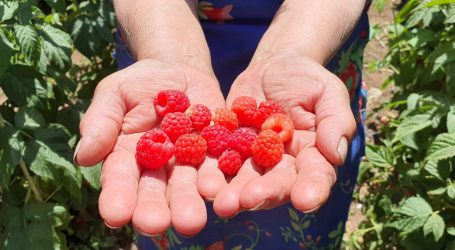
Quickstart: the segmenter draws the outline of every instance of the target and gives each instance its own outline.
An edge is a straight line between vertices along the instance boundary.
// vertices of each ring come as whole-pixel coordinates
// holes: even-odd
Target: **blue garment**
[[[340,51],[326,67],[345,82],[351,96],[351,107],[357,121],[357,132],[350,146],[346,161],[343,167],[339,168],[338,179],[327,202],[316,214],[304,214],[293,209],[290,204],[266,211],[244,212],[229,220],[220,219],[215,214],[210,203],[207,204],[208,223],[198,236],[186,238],[180,236],[170,229],[164,234],[156,237],[140,237],[138,246],[142,249],[303,249],[338,249],[342,238],[360,162],[365,149],[365,135],[363,122],[365,118],[362,114],[366,104],[366,93],[362,86],[361,74],[363,51],[368,39],[368,18],[365,10],[357,27]],[[282,0],[217,0],[215,5],[208,2],[200,2],[200,14],[203,30],[211,52],[213,68],[222,88],[223,94],[227,96],[231,83],[247,67],[262,36],[268,27],[273,16],[281,4]],[[135,62],[120,40],[116,55],[120,69]]]

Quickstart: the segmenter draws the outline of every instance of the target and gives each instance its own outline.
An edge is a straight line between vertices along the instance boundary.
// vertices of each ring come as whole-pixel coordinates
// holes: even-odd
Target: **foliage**
[[[367,146],[366,159],[362,164],[359,178],[360,190],[357,195],[357,201],[364,204],[365,220],[351,236],[347,248],[363,249],[455,249],[455,87],[455,1],[451,0],[415,1],[410,0],[399,12],[389,32],[389,53],[385,60],[386,64],[395,72],[385,84],[393,83],[396,90],[393,102],[385,105],[385,109],[393,109],[399,112],[399,116],[382,127],[379,132],[380,144]]]
[[[131,229],[113,230],[106,228],[98,214],[97,203],[99,191],[100,166],[92,168],[77,168],[72,161],[72,154],[78,135],[78,125],[83,112],[88,105],[97,82],[116,68],[112,56],[113,48],[114,14],[110,1],[104,0],[74,1],[56,0],[39,1],[35,0],[0,0],[0,87],[7,99],[0,107],[0,249],[92,249],[109,248],[132,241]],[[74,52],[79,51],[82,55]]]

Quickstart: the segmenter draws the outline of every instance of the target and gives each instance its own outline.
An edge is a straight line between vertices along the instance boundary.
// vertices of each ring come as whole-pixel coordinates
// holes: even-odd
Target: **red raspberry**
[[[191,134],[184,134],[178,138],[175,144],[175,156],[177,161],[181,163],[188,164],[192,164],[190,165],[196,166],[203,162],[206,156],[207,146],[207,142],[202,136],[198,134],[193,133]]]
[[[237,115],[239,122],[240,126],[253,126],[253,118],[254,114],[256,111],[257,107],[257,103],[255,99],[251,97],[247,96],[240,96],[235,99],[232,105],[231,110]]]
[[[243,159],[240,153],[235,150],[234,150],[229,149],[224,152],[223,153],[218,160],[218,167],[224,174],[229,175],[236,175],[243,163]]]
[[[192,132],[192,124],[190,118],[185,114],[180,112],[177,112],[173,113],[166,114],[161,123],[161,129],[168,135],[172,142],[176,142],[177,138],[184,134],[187,134]]]
[[[227,109],[223,108],[218,108],[217,110],[216,108],[213,118],[214,123],[225,127],[231,131],[235,130],[238,126],[238,122],[237,115],[233,112]]]
[[[220,125],[213,125],[203,129],[202,133],[201,131],[201,136],[207,141],[208,147],[208,153],[214,157],[218,157],[227,149],[228,145],[228,140],[231,133],[228,129]]]
[[[274,114],[269,117],[266,120],[262,125],[261,130],[265,130],[270,129],[278,133],[283,143],[291,139],[294,131],[294,126],[292,121],[289,117],[284,114]]]
[[[187,96],[183,92],[176,90],[165,90],[159,92],[154,100],[154,105],[156,113],[162,117],[169,113],[178,112],[185,112],[188,107],[190,106],[190,102]]]
[[[142,135],[137,143],[136,148],[136,159],[139,165],[143,167],[148,168],[154,169],[159,168],[165,165],[172,157],[175,149],[174,145],[170,142],[168,137],[162,130],[158,129],[153,129],[148,131]]]
[[[250,157],[252,153],[251,148],[253,144],[257,137],[255,130],[251,128],[244,127],[236,130],[229,136],[228,144],[229,148],[233,149],[237,151],[245,158],[246,158]]]
[[[195,131],[201,131],[206,127],[210,125],[211,119],[211,113],[210,109],[206,106],[201,104],[195,104],[197,105],[193,105],[186,111],[189,116],[192,122],[193,127]]]
[[[272,130],[265,130],[260,132],[255,142],[252,147],[252,159],[259,165],[263,167],[270,167],[278,163],[282,158],[284,151],[284,146],[280,138],[279,134]]]
[[[260,103],[259,107],[255,113],[253,117],[253,122],[254,126],[258,129],[261,129],[262,123],[271,115],[277,113],[283,113],[281,107],[278,103],[274,101],[269,100],[261,103]]]

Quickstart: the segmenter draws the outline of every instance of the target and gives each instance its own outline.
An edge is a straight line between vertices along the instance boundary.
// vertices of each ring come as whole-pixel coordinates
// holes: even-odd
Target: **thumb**
[[[348,149],[348,144],[352,139],[356,130],[356,125],[354,117],[350,107],[350,102],[349,95],[345,86],[335,75],[329,77],[326,86],[322,92],[315,105],[316,135],[316,145],[320,151],[330,163],[336,166],[340,166],[344,164]]]

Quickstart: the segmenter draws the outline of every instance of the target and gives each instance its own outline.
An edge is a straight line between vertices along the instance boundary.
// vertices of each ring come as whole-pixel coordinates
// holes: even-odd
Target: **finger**
[[[123,135],[119,137],[116,145],[112,153],[108,156],[103,165],[101,176],[102,191],[99,197],[99,209],[101,217],[104,219],[105,223],[111,227],[121,227],[131,220],[136,205],[137,197],[137,192],[140,173],[140,169],[138,166],[134,155],[136,142],[137,142],[141,134],[134,134],[132,135]]]
[[[169,174],[170,176],[168,181],[167,196],[171,212],[172,222],[174,229],[182,235],[191,236],[200,232],[207,222],[207,213],[205,204],[197,189],[197,169],[191,166],[181,165],[175,165],[171,170]]]
[[[206,159],[201,165],[198,170],[198,181],[197,183],[199,194],[207,200],[214,200],[217,194],[223,187],[227,185],[227,183],[224,175],[218,167],[218,162],[216,158],[206,157]]]
[[[215,198],[213,206],[215,213],[222,218],[226,218],[231,217],[235,215],[243,209],[240,205],[240,194],[244,186],[251,180],[258,177],[262,174],[262,169],[252,163],[251,159],[247,159],[241,168],[236,176],[231,180],[229,184],[224,187],[220,190]]]
[[[350,107],[350,100],[346,88],[339,79],[334,76],[330,78],[325,89],[315,105],[316,123],[317,130],[316,131],[316,143],[319,150],[326,158],[329,162],[336,166],[341,166],[345,161],[348,149],[348,142],[350,142],[355,133],[356,125],[353,114]]]
[[[302,151],[307,148],[316,146],[315,145],[316,138],[316,134],[317,133],[308,131],[302,130],[295,130],[292,137],[290,141],[285,144],[285,152],[295,157],[299,154],[298,153]]]
[[[107,77],[101,81],[97,87],[91,104],[86,113],[81,120],[80,127],[81,138],[76,148],[74,156],[74,160],[76,164],[86,166],[92,166],[104,159],[112,149],[122,126],[123,118],[126,108],[120,96],[119,88],[122,75],[118,72]]]
[[[253,71],[249,69],[248,73],[243,73],[237,77],[232,86],[226,99],[226,107],[230,108],[233,102],[237,97],[244,96],[249,96],[254,98],[259,103],[266,100],[262,86],[261,77],[258,72]]]
[[[157,125],[158,121],[157,116],[154,110],[152,99],[148,99],[151,101],[137,104],[130,110],[126,114],[124,118],[121,130],[126,134],[130,134],[134,133],[145,132],[151,129]]]
[[[336,181],[336,173],[334,168],[315,147],[311,147],[304,150],[296,157],[296,164],[298,175],[296,181],[292,189],[291,196],[291,201],[295,208],[304,212],[311,212],[318,209],[328,198],[332,187]]]
[[[165,168],[161,168],[156,170],[146,169],[144,170],[140,179],[139,183],[136,208],[134,210],[132,221],[134,228],[142,234],[151,235],[156,235],[162,233],[170,226],[171,220],[171,215],[166,196],[166,187],[167,177]]]
[[[280,162],[275,166],[267,170],[267,171],[263,176],[257,177],[251,180],[245,185],[240,194],[240,204],[242,208],[251,210],[270,209],[283,204],[288,201],[290,198],[292,188],[297,176],[297,173],[295,167],[295,158],[289,155],[285,154]]]

